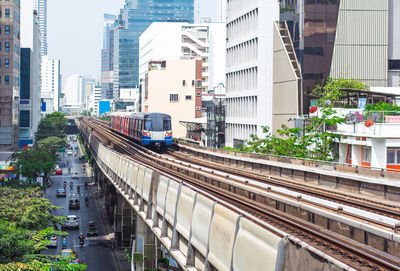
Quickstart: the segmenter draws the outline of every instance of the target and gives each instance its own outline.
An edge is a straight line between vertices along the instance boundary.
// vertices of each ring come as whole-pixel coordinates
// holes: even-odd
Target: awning
[[[179,121],[179,122],[189,130],[195,130],[193,129],[197,126],[201,126],[204,129],[206,129],[207,123],[207,118],[205,117],[201,117],[203,118],[196,118],[187,120]]]

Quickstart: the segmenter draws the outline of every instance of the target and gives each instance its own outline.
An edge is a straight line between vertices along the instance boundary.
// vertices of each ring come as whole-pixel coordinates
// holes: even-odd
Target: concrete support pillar
[[[346,144],[340,143],[339,146],[339,163],[347,163],[348,146],[350,145]]]
[[[362,146],[356,145],[352,145],[352,165],[356,165],[361,166],[362,160]]]
[[[133,249],[132,250],[134,255],[132,264],[133,268],[132,270],[138,271],[142,271],[146,269],[155,270],[157,267],[157,258],[161,256],[160,243],[157,239],[153,234],[151,230],[143,220],[138,216],[136,216],[136,223],[135,228],[136,236]]]
[[[386,139],[384,138],[372,138],[371,141],[372,145],[371,150],[371,167],[386,168],[387,164],[387,158]]]

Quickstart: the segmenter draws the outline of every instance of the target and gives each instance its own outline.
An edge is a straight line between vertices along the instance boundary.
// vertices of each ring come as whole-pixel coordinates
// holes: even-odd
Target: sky
[[[103,31],[103,13],[117,14],[124,4],[125,0],[47,0],[48,23],[47,21],[48,52],[49,58],[61,59],[61,71],[64,85],[69,76],[73,74],[79,74],[100,79],[101,52]],[[216,14],[214,6],[216,0],[200,0],[200,8],[199,13],[200,17],[209,17],[214,18]]]

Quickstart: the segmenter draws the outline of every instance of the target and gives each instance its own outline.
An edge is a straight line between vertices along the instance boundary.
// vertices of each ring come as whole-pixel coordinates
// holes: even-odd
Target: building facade
[[[144,79],[151,61],[156,60],[191,59],[202,60],[202,76],[201,81],[196,82],[196,87],[201,88],[203,97],[214,90],[220,84],[225,84],[225,64],[226,60],[225,53],[225,45],[226,41],[225,36],[225,24],[219,23],[192,24],[184,23],[167,23],[157,22],[152,24],[140,37],[139,77],[141,93],[142,97],[146,82]]]
[[[112,99],[113,93],[113,70],[114,40],[114,26],[116,19],[116,15],[104,14],[103,33],[103,45],[101,53],[101,81],[102,95],[102,99]]]
[[[2,46],[0,53],[0,60],[2,64],[0,68],[0,148],[1,151],[8,150],[12,150],[18,147],[19,131],[19,106],[20,84],[20,0],[11,0],[9,1],[1,1],[0,6],[1,14],[0,21],[3,31],[0,35],[0,42]]]
[[[43,56],[47,56],[47,0],[33,0],[34,10],[36,10],[38,15],[38,22],[40,27],[41,37],[41,55]]]
[[[40,121],[41,105],[41,50],[40,41],[41,35],[36,10],[33,9],[32,1],[26,0],[21,0],[21,28],[20,43],[21,47],[20,82],[20,106],[19,121],[20,125],[19,146],[21,148],[35,143],[35,136]]]
[[[163,1],[127,0],[125,5],[118,17],[116,28],[114,30],[114,87],[113,98],[118,98],[120,88],[138,88],[139,84],[139,36],[149,27],[152,22],[184,22],[193,23],[194,17],[194,0],[167,0]]]
[[[61,73],[60,60],[54,59],[50,59],[47,55],[42,58],[42,67],[41,71],[42,85],[41,94],[42,92],[42,114],[52,113],[56,111],[61,111],[60,101],[61,97]]]
[[[185,59],[179,60],[155,61],[149,63],[149,67],[148,72],[145,77],[146,82],[144,112],[162,112],[171,115],[172,127],[174,133],[174,137],[186,137],[186,128],[179,123],[182,121],[201,117],[202,113],[201,102],[201,88],[198,88],[194,82],[201,80],[202,72],[202,65],[201,60]]]
[[[95,116],[99,116],[99,102],[102,98],[102,87],[100,82],[98,81],[96,81],[94,85],[94,90],[93,95],[91,99],[91,108],[93,108],[93,115]]]
[[[66,79],[66,82],[63,89],[64,97],[65,101],[64,108],[74,108],[77,110],[82,110],[83,108],[85,95],[84,94],[84,80],[83,76],[79,75],[72,75]]]

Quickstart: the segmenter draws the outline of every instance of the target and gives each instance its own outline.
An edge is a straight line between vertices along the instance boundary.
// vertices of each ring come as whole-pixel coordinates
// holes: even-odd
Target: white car
[[[72,155],[73,154],[72,150],[67,150],[67,155]]]
[[[49,242],[50,243],[46,243],[46,246],[49,247],[57,247],[57,238],[56,236],[52,236],[47,239]]]
[[[64,225],[63,224],[62,229],[79,229],[79,218],[75,215],[68,215]]]

